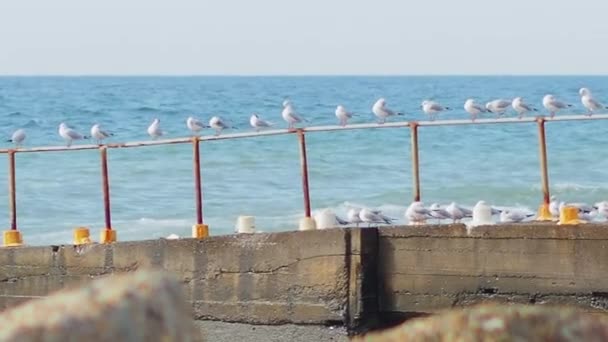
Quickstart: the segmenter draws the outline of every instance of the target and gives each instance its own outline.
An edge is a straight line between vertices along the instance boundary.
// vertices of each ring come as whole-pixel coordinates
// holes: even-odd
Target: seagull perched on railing
[[[338,105],[335,111],[335,115],[338,119],[341,126],[343,126],[343,127],[347,125],[347,121],[352,118],[354,114],[352,112],[348,112],[343,105]]]
[[[68,125],[62,122],[59,126],[59,135],[66,141],[67,147],[70,147],[73,141],[75,140],[88,139],[88,137],[82,135],[68,126]]]
[[[606,109],[606,106],[595,100],[592,95],[590,90],[587,88],[582,88],[578,91],[581,97],[581,101],[584,106],[587,110],[588,112],[588,116],[590,116],[595,112],[601,110]]]
[[[147,133],[154,139],[155,139],[163,135],[165,133],[161,130],[160,125],[160,120],[156,117],[151,124],[147,129]]]
[[[109,138],[107,137],[113,136],[113,134],[102,130],[99,124],[94,124],[91,128],[90,132],[92,137],[96,140],[97,143],[101,145],[104,139]]]
[[[543,97],[543,106],[549,111],[551,119],[552,118],[553,118],[557,112],[561,110],[573,106],[570,104],[568,104],[557,100],[554,95],[550,94],[548,94]]]
[[[484,113],[488,111],[482,106],[478,104],[472,99],[467,99],[465,102],[464,107],[465,111],[467,111],[471,116],[471,120],[474,121],[480,113]]]
[[[205,128],[209,128],[210,127],[204,124],[199,120],[191,116],[187,118],[186,123],[188,129],[196,135],[202,130]]]
[[[291,101],[287,100],[286,99],[283,103],[282,117],[288,124],[288,129],[294,129],[294,125],[301,122],[306,120],[299,116],[296,112]]]
[[[235,128],[233,127],[228,125],[221,117],[217,116],[213,116],[210,120],[209,122],[209,126],[216,131],[216,136],[219,136],[222,130],[230,128]]]
[[[250,125],[258,132],[263,128],[267,128],[272,126],[274,124],[265,120],[261,119],[257,113],[253,113],[250,118]]]
[[[379,98],[374,104],[372,108],[372,112],[379,118],[378,124],[383,124],[385,123],[387,118],[391,116],[399,115],[403,115],[403,113],[397,112],[397,113],[390,109],[386,107],[386,100],[383,98]]]
[[[12,135],[11,139],[7,140],[7,142],[11,142],[15,144],[17,146],[15,147],[20,147],[25,139],[26,138],[26,134],[24,129],[17,129]]]
[[[486,103],[485,107],[488,111],[492,113],[497,114],[497,118],[498,117],[502,116],[511,105],[513,101],[502,99],[497,99]]]
[[[537,109],[530,106],[524,103],[522,97],[516,97],[512,102],[512,106],[514,110],[518,113],[518,118],[522,118],[525,114],[526,113],[532,111],[537,111]]]
[[[423,101],[421,105],[421,110],[422,108],[423,112],[429,115],[431,120],[435,119],[437,114],[443,111],[448,110],[451,108],[445,107],[434,101],[426,100],[424,101]]]

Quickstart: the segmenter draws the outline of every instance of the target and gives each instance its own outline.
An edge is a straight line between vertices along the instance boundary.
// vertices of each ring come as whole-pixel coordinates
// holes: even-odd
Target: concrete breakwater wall
[[[608,224],[567,225],[527,224],[479,227],[468,234],[463,225],[319,230],[315,231],[219,236],[201,240],[188,239],[121,242],[105,245],[0,248],[0,308],[6,308],[28,299],[47,295],[53,291],[108,274],[124,272],[151,266],[166,269],[181,280],[196,319],[263,324],[344,324],[350,327],[373,326],[377,322],[431,313],[448,308],[473,304],[488,300],[521,303],[574,305],[588,312],[605,313],[608,307]]]

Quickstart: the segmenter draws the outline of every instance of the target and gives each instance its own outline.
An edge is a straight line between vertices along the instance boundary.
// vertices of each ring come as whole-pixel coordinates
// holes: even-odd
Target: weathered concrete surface
[[[84,246],[27,247],[14,249],[0,249],[0,307],[8,307],[26,299],[46,295],[52,291],[106,274],[128,272],[147,266],[162,268],[174,274],[182,284],[196,319],[257,324],[345,324],[350,327],[374,327],[377,322],[428,314],[443,309],[487,301],[574,305],[588,312],[605,313],[608,307],[608,224],[558,226],[554,224],[523,224],[479,227],[469,233],[463,225],[345,229],[211,237],[205,240],[159,240]]]
[[[586,314],[570,308],[532,306],[526,305],[482,305],[466,309],[457,309],[439,314],[431,317],[411,320],[397,327],[353,338],[353,341],[385,342],[416,341],[560,341],[567,342],[590,341],[608,341],[608,317]]]
[[[484,301],[573,305],[589,312],[606,312],[608,306],[608,255],[608,225],[558,226],[554,224],[527,224],[521,225],[479,227],[469,232],[461,225],[399,229],[379,228],[379,257],[380,284],[378,293],[380,309],[384,314],[397,313],[404,317],[433,312],[450,307],[475,304]]]
[[[345,342],[349,341],[347,331],[342,327],[333,327],[309,325],[299,325],[289,324],[269,326],[270,325],[253,325],[238,323],[230,323],[215,321],[197,321],[196,325],[200,330],[205,341],[222,342],[283,342],[287,341],[292,342]]]
[[[112,276],[97,280],[82,287],[57,292],[48,297],[31,301],[5,311],[0,316],[0,341],[36,342],[53,341],[129,341],[133,342],[156,341],[202,341],[201,334],[195,327],[190,308],[184,298],[182,285],[166,273],[139,271],[132,274]]]

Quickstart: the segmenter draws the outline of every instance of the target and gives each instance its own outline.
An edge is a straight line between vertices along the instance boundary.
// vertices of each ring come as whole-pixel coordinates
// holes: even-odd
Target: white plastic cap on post
[[[473,209],[473,215],[472,220],[468,226],[473,227],[484,225],[494,225],[495,223],[492,217],[492,208],[483,201],[479,201]]]
[[[314,219],[316,223],[316,228],[319,229],[323,229],[332,228],[336,227],[336,217],[335,213],[331,210],[329,209],[325,209],[321,211],[314,215]]]
[[[305,217],[301,219],[300,218],[299,226],[299,230],[302,231],[314,230],[317,228],[316,223],[314,219],[310,217]]]
[[[253,216],[239,216],[237,219],[236,232],[239,233],[245,233],[250,234],[255,233],[255,217]]]

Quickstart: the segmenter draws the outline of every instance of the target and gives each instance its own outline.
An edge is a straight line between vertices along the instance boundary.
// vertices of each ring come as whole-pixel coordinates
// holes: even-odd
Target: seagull
[[[209,126],[205,125],[199,120],[191,116],[187,118],[186,123],[188,129],[196,135],[199,132],[205,128],[209,128]]]
[[[338,225],[348,225],[349,223],[349,221],[340,217],[336,215],[335,214],[335,218]]]
[[[520,222],[526,219],[527,218],[532,217],[535,215],[532,213],[525,213],[521,211],[517,210],[505,209],[500,214],[500,222],[507,223],[513,223]]]
[[[498,115],[498,117],[502,116],[507,109],[511,106],[512,102],[512,101],[507,100],[503,99],[497,99],[486,103],[485,107],[488,111]]]
[[[103,130],[102,130],[99,124],[94,124],[91,128],[90,132],[92,137],[96,140],[99,145],[101,145],[104,139],[108,138],[109,137],[114,135]]]
[[[290,100],[285,100],[283,103],[282,117],[288,124],[288,129],[294,129],[294,124],[299,123],[305,120],[297,114]]]
[[[606,218],[608,218],[608,201],[601,201],[603,202],[599,202],[594,205],[594,209],[596,209],[599,215],[603,216]]]
[[[434,120],[437,114],[441,112],[449,109],[448,107],[444,107],[434,101],[426,100],[422,102],[421,107],[424,112],[429,115],[431,120]]]
[[[393,219],[388,217],[384,215],[379,211],[375,211],[365,208],[364,208],[360,210],[359,214],[359,218],[360,218],[362,222],[367,223],[371,226],[371,223],[382,223],[391,224],[393,220]]]
[[[258,114],[254,113],[253,113],[250,118],[250,125],[258,132],[263,128],[267,128],[272,126],[273,124],[260,118]]]
[[[595,112],[604,109],[606,109],[606,106],[605,106],[594,99],[592,95],[590,90],[587,88],[582,88],[578,91],[581,97],[581,101],[585,108],[586,108],[588,112],[588,116],[590,116]]]
[[[74,139],[75,140],[88,139],[88,137],[82,135],[76,131],[69,127],[64,123],[62,122],[59,126],[59,135],[66,141],[67,145],[67,147],[70,147]]]
[[[552,119],[558,111],[572,106],[571,104],[567,104],[563,102],[557,100],[554,95],[548,94],[543,97],[543,105],[549,112]]]
[[[585,203],[581,203],[580,202],[576,203],[568,203],[565,205],[575,207],[581,211],[585,213],[589,213],[593,211],[594,210],[593,206],[591,206]]]
[[[560,205],[564,202],[560,202],[557,198],[556,196],[551,196],[549,206],[549,211],[551,215],[554,219],[559,217],[560,213]]]
[[[25,139],[26,138],[26,134],[24,129],[17,129],[12,135],[11,139],[7,140],[7,142],[11,142],[15,144],[17,146],[15,147],[20,147]]]
[[[419,201],[414,201],[416,202],[411,203],[405,212],[405,216],[408,221],[411,225],[419,225],[424,224],[427,218],[430,214],[429,210],[424,207],[423,203]]]
[[[385,123],[387,118],[391,116],[400,115],[404,115],[401,113],[396,113],[390,109],[386,107],[386,100],[383,98],[379,98],[374,104],[372,108],[372,111],[379,119],[378,123],[381,124]]]
[[[453,223],[455,223],[466,217],[471,217],[472,215],[472,211],[468,209],[460,207],[454,202],[451,203],[451,204],[446,207],[446,209],[445,209],[449,216],[453,221]]]
[[[223,129],[232,128],[226,124],[219,116],[214,116],[210,119],[209,124],[209,126],[216,131],[216,137],[217,135],[218,137]]]
[[[156,117],[147,129],[147,133],[154,139],[158,138],[164,134],[160,127],[160,120]]]
[[[343,126],[343,127],[347,125],[347,121],[352,118],[354,114],[352,112],[348,112],[343,105],[338,105],[335,111],[335,115],[338,119],[341,126]]]
[[[512,102],[512,106],[514,110],[518,113],[518,118],[522,118],[523,117],[525,113],[532,111],[537,111],[537,109],[530,106],[524,103],[522,97],[516,97]]]
[[[472,121],[476,121],[475,120],[480,113],[484,113],[488,111],[482,106],[478,104],[472,99],[467,99],[464,105],[464,108],[471,116]]]
[[[579,209],[578,216],[578,217],[580,220],[589,221],[593,221],[598,214],[598,210],[597,212],[594,208],[592,211],[586,212]]]
[[[361,222],[362,224],[362,221],[359,216],[361,209],[357,208],[351,208],[347,213],[347,221],[351,224],[355,224],[357,228]]]
[[[441,223],[441,220],[448,219],[450,218],[450,216],[446,210],[441,208],[439,204],[438,203],[434,203],[430,205],[429,210],[429,215],[434,218],[438,220],[438,223]]]

